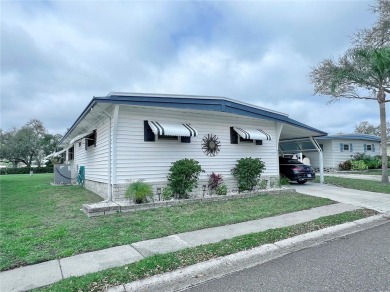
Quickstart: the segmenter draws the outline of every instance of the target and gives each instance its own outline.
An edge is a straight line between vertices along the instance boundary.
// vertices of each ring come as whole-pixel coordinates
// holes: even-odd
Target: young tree
[[[355,36],[355,38],[360,38],[358,43],[355,39],[355,45],[350,49],[337,61],[330,59],[325,59],[317,66],[313,67],[310,76],[311,82],[314,84],[315,94],[329,95],[331,98],[330,102],[338,101],[340,98],[344,98],[374,100],[378,101],[380,116],[380,126],[382,161],[382,182],[389,183],[387,168],[386,129],[386,111],[385,104],[390,101],[386,98],[386,94],[390,94],[390,48],[389,35],[390,19],[390,9],[389,0],[379,0],[374,8],[374,12],[379,13],[379,19],[373,28],[360,31]]]

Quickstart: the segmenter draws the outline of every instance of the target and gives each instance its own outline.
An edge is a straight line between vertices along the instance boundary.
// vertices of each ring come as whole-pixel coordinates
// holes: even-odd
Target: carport
[[[319,157],[320,183],[324,183],[323,157],[323,153],[321,148],[315,139],[316,137],[328,135],[324,131],[320,136],[318,130],[305,126],[301,127],[297,127],[294,125],[287,124],[283,124],[280,128],[280,138],[278,143],[278,147],[279,155],[290,154],[304,153],[311,152],[318,152]]]

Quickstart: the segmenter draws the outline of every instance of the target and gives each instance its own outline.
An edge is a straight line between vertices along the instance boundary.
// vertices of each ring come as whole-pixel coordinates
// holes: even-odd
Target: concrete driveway
[[[373,192],[363,191],[351,189],[343,188],[331,185],[307,182],[306,184],[302,185],[295,184],[291,184],[291,187],[296,189],[297,192],[309,195],[327,198],[331,199],[335,201],[356,206],[363,207],[375,210],[381,212],[390,212],[390,194],[386,194]]]
[[[340,172],[335,173],[331,172],[333,173],[324,173],[324,176],[331,176],[345,178],[356,179],[360,179],[377,181],[381,181],[381,175],[368,175],[360,174],[342,173],[338,173]],[[319,176],[319,174],[316,174],[316,176]]]

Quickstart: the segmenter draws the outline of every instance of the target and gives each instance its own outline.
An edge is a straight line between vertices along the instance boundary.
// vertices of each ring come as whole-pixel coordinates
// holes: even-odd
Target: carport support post
[[[315,147],[319,153],[319,159],[320,177],[320,183],[322,184],[324,183],[324,179],[323,162],[323,153],[321,148],[318,144],[313,138],[314,137],[309,137],[312,143]]]

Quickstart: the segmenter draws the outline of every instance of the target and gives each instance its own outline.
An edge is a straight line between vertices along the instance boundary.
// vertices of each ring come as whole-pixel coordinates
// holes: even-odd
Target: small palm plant
[[[148,198],[151,198],[153,195],[153,191],[152,186],[148,183],[140,179],[136,181],[131,183],[126,191],[125,196],[126,197],[133,200],[135,204],[139,204],[144,203],[148,201]]]

